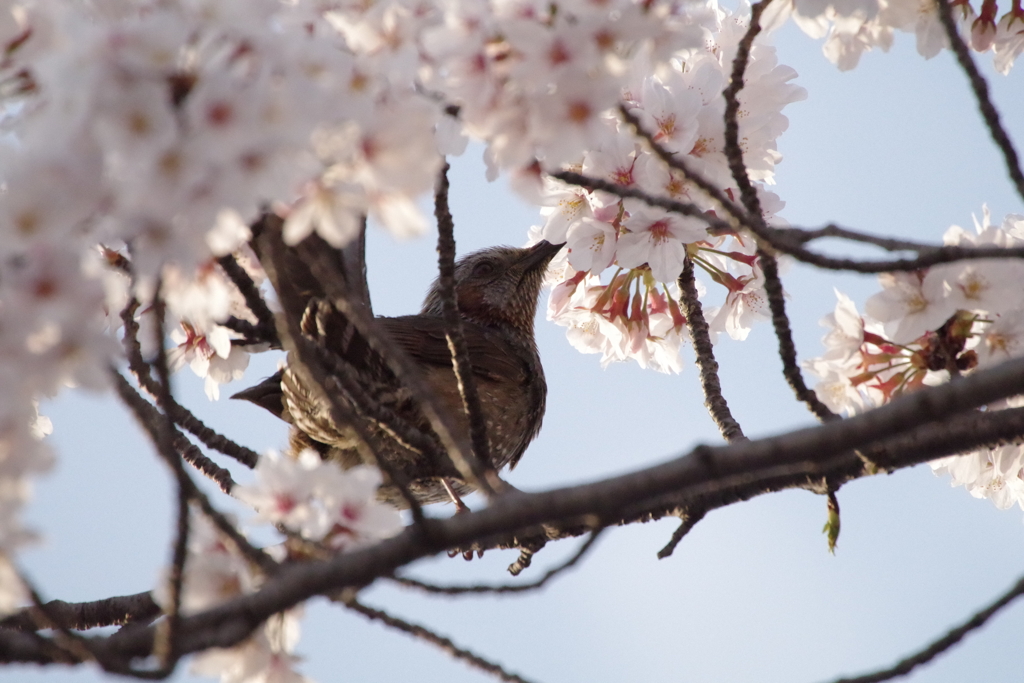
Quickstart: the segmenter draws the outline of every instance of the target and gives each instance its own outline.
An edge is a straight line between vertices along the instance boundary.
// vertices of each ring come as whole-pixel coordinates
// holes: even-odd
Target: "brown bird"
[[[546,383],[534,336],[534,319],[545,268],[562,246],[543,242],[529,248],[495,247],[469,254],[458,261],[455,268],[455,291],[473,373],[482,406],[493,467],[514,467],[539,431],[545,408]],[[302,331],[335,355],[356,387],[342,397],[355,414],[367,415],[361,404],[372,401],[399,423],[411,427],[414,434],[427,435],[432,431],[412,393],[400,382],[349,320],[322,297],[311,298],[302,320]],[[293,452],[310,447],[348,468],[362,463],[351,424],[337,424],[331,417],[330,407],[304,384],[297,374],[286,368],[259,384],[232,396],[254,402],[292,425],[290,441]],[[434,281],[418,315],[375,318],[387,337],[410,357],[453,421],[458,434],[468,444],[469,424],[457,383],[445,331],[439,282]],[[423,452],[384,422],[375,418],[364,421],[379,456],[411,478],[409,490],[423,504],[453,499],[461,507],[460,496],[474,489],[458,475],[450,460],[424,459]],[[380,496],[402,508],[406,505],[396,489],[385,485]]]

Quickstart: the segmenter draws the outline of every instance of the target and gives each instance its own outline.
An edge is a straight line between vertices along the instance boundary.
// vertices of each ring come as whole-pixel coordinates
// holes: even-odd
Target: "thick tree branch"
[[[154,444],[160,455],[170,467],[175,478],[177,495],[176,526],[169,573],[167,579],[168,607],[165,620],[159,624],[154,652],[159,664],[158,674],[169,675],[174,669],[179,659],[176,645],[180,627],[181,616],[180,612],[190,529],[189,492],[194,487],[185,470],[182,456],[174,446],[175,425],[170,413],[170,406],[174,403],[165,344],[165,309],[161,283],[158,279],[154,296],[153,311],[156,322],[154,329],[154,342],[157,352],[155,363],[158,382],[157,405],[162,411],[161,419],[157,420]]]
[[[717,447],[698,446],[688,455],[654,467],[589,484],[533,494],[513,493],[496,498],[487,509],[432,522],[429,536],[411,529],[372,547],[341,554],[328,560],[286,565],[256,592],[183,620],[178,648],[181,654],[215,646],[226,647],[239,642],[268,617],[312,597],[352,587],[365,586],[415,560],[447,549],[538,525],[564,523],[596,515],[601,519],[626,519],[674,502],[674,509],[699,501],[703,508],[712,496],[749,498],[782,483],[808,486],[841,475],[851,479],[872,474],[854,451],[877,443],[893,453],[893,467],[905,467],[996,439],[1020,437],[1022,410],[993,411],[969,430],[951,431],[949,427],[975,408],[1024,391],[1024,360],[1014,360],[943,386],[932,387],[898,399],[869,413],[778,436]],[[127,629],[116,635],[91,641],[91,647],[106,661],[149,656],[153,646],[153,629]],[[0,646],[17,647],[18,661],[37,661],[42,655],[23,640],[8,643],[0,633]],[[1008,421],[997,420],[999,413],[1007,413]]]
[[[118,626],[137,621],[148,622],[161,614],[161,609],[153,600],[151,593],[144,592],[132,595],[118,596],[90,602],[70,603],[59,600],[48,601],[43,605],[47,616],[56,626],[77,630],[85,630],[106,626]],[[0,620],[0,629],[9,629],[23,631],[36,631],[38,626],[26,609],[15,614]]]

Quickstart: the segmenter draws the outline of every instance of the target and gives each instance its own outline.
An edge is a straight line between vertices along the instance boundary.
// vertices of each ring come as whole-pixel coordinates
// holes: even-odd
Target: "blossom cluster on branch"
[[[936,6],[933,2],[908,2],[885,0],[842,0],[835,2],[816,0],[787,0],[773,4],[764,20],[769,26],[791,17],[798,26],[811,37],[824,39],[823,54],[843,71],[856,67],[862,54],[876,47],[887,51],[893,43],[895,31],[915,34],[917,50],[924,57],[930,59],[949,46],[949,41],[939,18]],[[1012,0],[1012,7],[1001,15],[997,0],[983,0],[977,11],[968,0],[955,0],[951,3],[955,19],[971,49],[983,53],[992,51],[995,68],[1005,76],[1024,49],[1024,11],[1019,0]]]
[[[1019,287],[1024,274],[1024,263],[1018,260],[980,259],[940,265],[912,272],[883,274],[880,278],[882,290],[867,300],[863,316],[849,297],[837,291],[838,302],[835,311],[821,321],[831,331],[822,339],[828,351],[822,356],[807,362],[808,369],[822,379],[814,390],[833,411],[855,414],[883,404],[909,391],[925,386],[943,383],[977,367],[985,368],[1024,354],[1024,291]],[[951,474],[953,486],[963,485],[975,496],[989,498],[1001,509],[1017,503],[1024,510],[1024,445],[1006,444],[932,462],[936,474]],[[975,234],[954,225],[944,236],[945,245],[965,247],[1014,247],[1024,245],[1024,216],[1010,214],[998,225],[993,225],[986,207],[980,221],[975,220]],[[1020,398],[1011,398],[989,406],[990,410],[1021,406]]]

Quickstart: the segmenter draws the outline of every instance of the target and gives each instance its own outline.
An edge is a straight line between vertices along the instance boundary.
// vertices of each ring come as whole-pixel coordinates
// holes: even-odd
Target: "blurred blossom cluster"
[[[375,497],[382,480],[380,471],[364,464],[344,471],[336,462],[323,460],[317,451],[306,449],[296,457],[286,456],[273,451],[262,457],[255,470],[257,480],[253,485],[236,487],[233,495],[253,506],[262,521],[280,526],[307,539],[335,549],[346,549],[363,545],[394,535],[401,529],[401,520],[396,508],[377,501]]]
[[[1010,358],[1024,356],[1024,264],[1018,259],[978,259],[934,266],[925,270],[880,275],[881,291],[868,299],[862,316],[851,299],[837,291],[838,303],[834,312],[821,321],[831,331],[822,339],[827,349],[823,356],[806,362],[806,367],[821,379],[814,391],[834,412],[860,413],[924,385],[937,385],[972,369],[990,367]],[[934,472],[951,474],[953,486],[965,485],[973,496],[990,498],[1000,509],[1019,504],[1024,510],[1024,446],[1008,445],[932,461]],[[945,245],[964,247],[1024,247],[1024,215],[1009,215],[998,225],[993,225],[987,207],[973,233],[954,225],[944,236]],[[992,410],[1024,405],[1019,396],[987,407]]]

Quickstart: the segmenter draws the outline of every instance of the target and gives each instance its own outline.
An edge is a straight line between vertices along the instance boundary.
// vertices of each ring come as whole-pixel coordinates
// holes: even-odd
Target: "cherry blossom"
[[[886,274],[879,278],[884,290],[868,299],[863,316],[859,315],[852,301],[837,291],[837,310],[821,322],[831,330],[825,337],[826,353],[804,365],[821,379],[814,391],[832,410],[853,413],[885,403],[906,392],[946,381],[951,375],[971,372],[974,368],[992,366],[1008,358],[1024,355],[1024,301],[1016,284],[1024,273],[1015,259],[967,260],[938,266],[919,272]],[[953,486],[964,485],[975,497],[988,498],[1001,509],[1019,502],[1024,509],[1024,485],[1020,447],[1013,445],[940,459],[931,464],[936,474],[951,474]],[[993,223],[986,207],[979,221],[976,217],[974,234],[954,225],[945,233],[945,243],[969,248],[979,246],[1016,246],[1021,244],[1024,218],[1010,214],[999,225]],[[987,408],[995,411],[1020,402],[1015,398]]]

